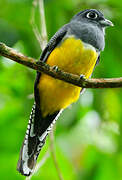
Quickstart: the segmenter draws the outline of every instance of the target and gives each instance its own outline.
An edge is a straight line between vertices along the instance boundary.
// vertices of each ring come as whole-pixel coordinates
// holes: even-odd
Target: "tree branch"
[[[43,0],[39,0],[39,7],[40,13],[41,27],[41,32],[42,46],[42,51],[46,46],[48,37],[47,39],[47,36],[46,23],[45,19],[44,6],[44,1]]]
[[[82,78],[82,79],[77,75],[72,74],[62,71],[61,70],[54,67],[51,67],[45,63],[44,63],[41,61],[36,61],[34,58],[28,57],[20,53],[19,53],[12,48],[9,47],[2,43],[0,43],[0,55],[24,65],[30,68],[37,70],[37,71],[45,73],[57,79],[59,79],[77,86],[85,88],[118,88],[122,87],[122,77],[118,78],[114,78],[100,79],[88,79]]]
[[[35,22],[35,10],[37,6],[38,2],[38,0],[34,0],[32,4],[31,17],[30,23],[32,27],[32,29],[37,40],[39,44],[41,49],[43,48],[42,44],[42,40],[41,35]]]
[[[55,151],[54,144],[54,137],[53,130],[52,130],[49,135],[50,145],[50,149],[53,160],[57,173],[57,174],[59,178],[59,180],[63,180],[63,177],[58,164]]]
[[[41,49],[43,50],[45,47],[47,43],[47,33],[45,19],[44,7],[44,3],[43,0],[34,0],[32,4],[31,19],[30,24],[31,22],[32,29],[40,46]],[[39,12],[40,16],[41,28],[41,34],[40,32],[37,25],[36,26],[35,19],[35,12],[37,5],[39,5],[39,9],[40,13]]]

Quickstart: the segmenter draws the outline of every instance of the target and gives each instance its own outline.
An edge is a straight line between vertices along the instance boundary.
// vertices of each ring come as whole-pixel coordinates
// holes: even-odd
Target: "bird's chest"
[[[88,79],[91,74],[91,70],[92,72],[94,67],[95,66],[98,55],[96,52],[95,48],[92,46],[82,42],[80,39],[75,39],[74,37],[70,37],[63,41],[60,46],[59,46],[53,50],[48,59],[47,62],[50,66],[54,66],[55,65],[59,67],[61,69],[67,72],[79,75],[82,74],[86,76]]]
[[[98,55],[93,47],[89,45],[89,46],[85,44],[78,39],[76,41],[76,39],[72,37],[65,40],[61,43],[61,45],[54,49],[48,58],[47,63],[51,66],[57,65],[60,69],[70,73],[76,74],[78,75],[83,74],[87,79],[91,75],[97,60]],[[62,81],[60,80],[55,79],[45,74],[42,74],[40,78],[39,85],[38,85],[40,97],[40,101],[42,112],[44,112],[44,117],[48,114],[54,113],[54,111],[59,110],[63,108],[65,108],[78,99],[81,89],[81,88]]]

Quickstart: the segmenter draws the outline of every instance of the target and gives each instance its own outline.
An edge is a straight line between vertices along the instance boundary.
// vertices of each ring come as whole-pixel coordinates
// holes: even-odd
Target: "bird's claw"
[[[58,66],[55,65],[55,67],[54,65],[52,69],[56,71],[57,73],[58,69]]]
[[[81,80],[85,79],[85,75],[81,74],[80,77]]]

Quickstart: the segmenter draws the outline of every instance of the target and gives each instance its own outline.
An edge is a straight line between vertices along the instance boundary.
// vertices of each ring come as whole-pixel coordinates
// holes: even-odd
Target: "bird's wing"
[[[43,51],[40,58],[40,61],[46,62],[50,54],[54,49],[61,41],[67,32],[68,28],[68,24],[65,25],[55,33],[53,37],[52,37]],[[37,74],[34,87],[34,95],[36,104],[39,106],[39,94],[37,86],[38,85],[41,74],[40,72],[37,72]]]

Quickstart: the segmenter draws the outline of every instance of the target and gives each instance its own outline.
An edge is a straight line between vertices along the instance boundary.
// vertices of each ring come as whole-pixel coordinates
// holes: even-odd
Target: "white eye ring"
[[[98,16],[98,14],[94,12],[88,12],[86,15],[87,18],[92,19],[96,19]]]

